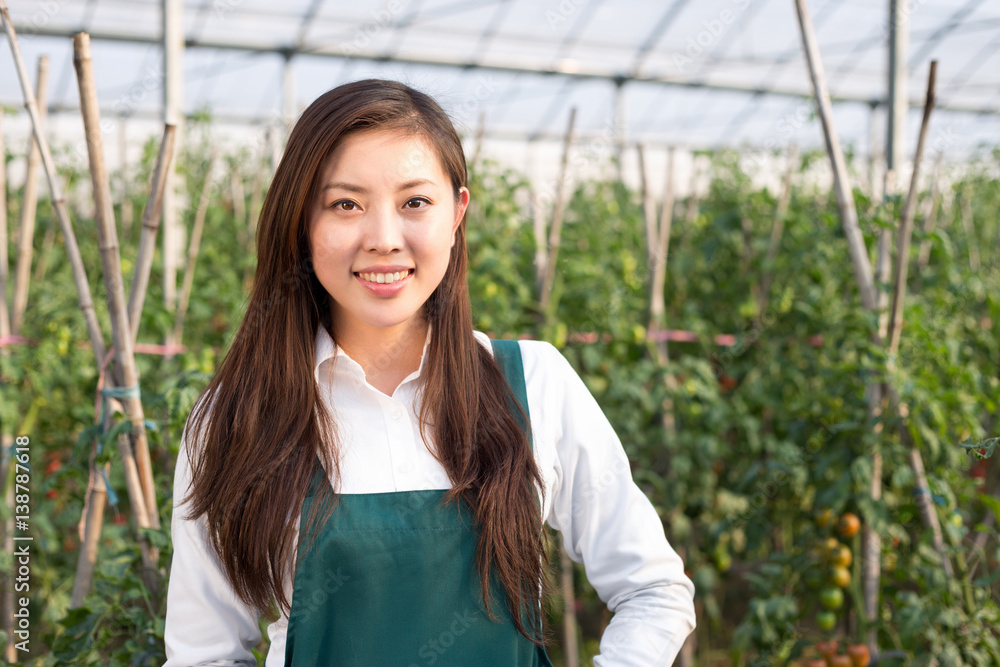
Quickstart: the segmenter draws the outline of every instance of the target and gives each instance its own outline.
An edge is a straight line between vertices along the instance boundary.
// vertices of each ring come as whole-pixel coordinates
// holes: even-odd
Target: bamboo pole
[[[877,304],[874,280],[868,254],[858,222],[856,207],[850,186],[846,165],[836,129],[833,124],[832,107],[813,25],[805,0],[795,0],[804,50],[817,104],[817,109],[833,171],[837,204],[862,303],[867,310],[875,311]]]
[[[17,42],[16,31],[10,20],[5,0],[0,0],[0,15],[9,43],[25,102],[25,106],[31,119],[34,135],[39,146],[52,200],[63,234],[78,294],[79,305],[87,326],[88,334],[98,366],[102,365],[105,355],[105,349],[90,292],[89,284],[70,218],[66,209],[64,197],[57,179],[53,159],[42,126],[34,93],[29,83],[26,68]]]
[[[891,314],[888,333],[888,362],[893,365],[898,349],[901,335],[903,303],[905,299],[907,274],[914,208],[916,204],[919,173],[931,115],[936,101],[936,85],[937,61],[931,61],[926,97],[909,191],[901,217],[896,262],[895,266]],[[933,544],[942,561],[942,566],[949,579],[953,576],[952,566],[946,550],[937,513],[934,507],[920,451],[910,439],[908,429],[901,423],[899,429],[902,440],[910,443],[909,460],[915,476],[916,491],[916,501],[925,524],[931,530]],[[892,386],[887,386],[887,393],[893,400],[902,417],[906,416],[907,408],[899,404],[899,398]]]
[[[244,229],[248,229],[245,191],[241,174],[239,172],[239,163],[235,160],[231,163],[230,180],[230,189],[233,206],[234,216],[236,223],[242,225]]]
[[[540,322],[546,327],[552,322],[552,314],[550,310],[551,298],[560,243],[562,223],[568,197],[567,189],[569,152],[573,142],[576,111],[574,106],[570,111],[567,129],[565,136],[559,174],[558,188],[552,222],[548,230],[548,244],[544,244],[545,225],[539,199],[536,203],[534,228],[537,242],[541,241],[545,251],[542,255],[536,254],[536,260],[544,258],[544,264],[537,267],[541,280],[538,285],[539,289],[539,310]],[[578,667],[579,661],[577,650],[577,619],[575,605],[575,594],[573,588],[573,564],[560,540],[560,561],[562,565],[562,580],[561,592],[564,604],[563,626],[566,655],[566,667]]]
[[[162,213],[162,203],[167,179],[166,175],[172,160],[176,131],[176,127],[165,123],[157,160],[153,174],[149,197],[143,212],[138,249],[127,309],[131,340],[136,342],[142,309],[148,285]]]
[[[665,305],[664,288],[675,197],[674,188],[674,172],[675,148],[669,148],[664,188],[664,196],[658,219],[655,200],[648,185],[645,149],[640,144],[638,155],[646,228],[649,301],[647,326],[650,337],[656,339],[652,347],[652,354],[664,370],[669,362],[669,347],[666,339],[660,339],[656,334],[665,327]],[[672,398],[668,396],[663,402],[661,420],[668,437],[674,435],[676,426]],[[664,372],[664,381],[670,395],[677,386],[673,373]]]
[[[486,111],[481,111],[477,128],[472,159],[471,164],[475,173],[478,173],[479,165],[484,141],[486,122]]]
[[[931,178],[931,194],[927,201],[927,205],[923,215],[922,233],[923,237],[918,250],[917,269],[918,275],[928,265],[931,251],[929,236],[936,227],[936,220],[942,197],[940,184],[943,161],[943,152],[938,152]]]
[[[132,340],[127,311],[110,186],[104,158],[98,103],[93,76],[88,33],[78,33],[73,38],[74,60],[79,86],[81,108],[86,136],[90,169],[94,191],[98,238],[113,334],[115,363],[120,374],[122,389],[138,388],[138,375],[135,364]],[[142,533],[142,528],[159,527],[155,490],[150,486],[144,489],[143,480],[152,479],[145,429],[145,420],[139,395],[137,390],[122,401],[132,427],[131,441],[126,435],[118,439],[130,502],[136,515],[139,530],[138,535],[148,587],[155,588],[155,579],[150,575],[157,567],[157,555]]]
[[[7,197],[6,158],[2,121],[3,121],[3,109],[0,107],[0,338],[10,336],[10,324],[7,295],[7,286],[9,271]]]
[[[127,118],[121,117],[118,124],[118,139],[119,187],[119,197],[121,213],[120,225],[126,241],[131,241],[133,232],[134,212],[132,204],[130,183],[128,172],[127,149],[127,139],[126,134]]]
[[[183,329],[193,283],[193,279],[202,235],[211,193],[212,177],[217,160],[217,154],[213,154],[207,167],[190,238],[182,288],[176,318],[173,339],[176,344],[180,344],[183,336]]]
[[[652,278],[649,313],[649,327],[651,331],[658,331],[665,326],[665,283],[675,198],[674,176],[675,170],[675,148],[671,146],[668,150],[667,170],[665,178],[664,195],[656,227],[657,232],[654,238],[653,261],[651,268]],[[662,362],[666,363],[670,359],[666,339],[657,342],[658,351]]]
[[[580,667],[577,623],[573,575],[573,563],[562,544],[560,539],[561,591],[564,602],[563,626],[564,640],[564,667]]]
[[[967,244],[970,268],[973,273],[980,271],[980,258],[979,249],[975,237],[973,215],[971,204],[971,188],[967,187],[963,193],[961,200],[961,218],[963,229]]]
[[[34,235],[36,220],[38,192],[38,170],[40,155],[37,141],[32,137],[29,142],[26,172],[23,189],[19,228],[19,249],[14,282],[14,290],[10,321],[11,333],[19,336],[23,326],[30,282]],[[39,112],[39,120],[44,131],[47,114],[47,86],[49,65],[47,56],[42,56],[38,59],[36,84],[37,88],[36,96]]]
[[[926,98],[915,157],[913,163],[913,171],[899,226],[892,298],[888,328],[889,353],[892,357],[897,353],[901,336],[903,304],[905,297],[913,222],[913,216],[918,194],[919,176],[930,118],[936,99],[936,91],[937,61],[931,61]]]
[[[559,249],[561,241],[561,232],[565,210],[569,196],[568,189],[568,164],[569,152],[574,139],[574,130],[577,110],[574,106],[570,111],[567,129],[565,136],[559,174],[558,189],[552,223],[549,229],[548,247],[544,274],[540,290],[540,309],[542,316],[546,322],[550,321],[551,315],[549,311],[552,290],[554,282]]]
[[[788,163],[782,183],[782,187],[775,212],[764,268],[764,273],[758,295],[758,312],[761,318],[764,314],[768,306],[770,291],[773,279],[774,266],[783,233],[785,219],[790,202],[792,179],[798,165],[798,147],[793,145],[789,150]]]
[[[543,201],[540,190],[533,187],[531,194],[533,233],[535,245],[535,254],[534,261],[535,269],[536,287],[540,293],[545,274],[548,255],[546,227],[546,222],[543,210]]]
[[[89,480],[80,527],[81,531],[81,546],[78,558],[70,607],[75,608],[81,607],[90,588],[95,567],[107,496],[107,491],[104,480],[109,468],[106,464],[102,475],[95,462],[97,454],[98,441],[95,437],[91,450],[89,461]],[[115,406],[109,405],[109,409],[104,416],[103,427],[106,429],[110,427],[110,415],[114,413]],[[103,372],[98,385],[99,391],[103,386]],[[97,416],[101,410],[97,407]]]
[[[807,62],[810,72],[827,149],[833,168],[838,207],[863,306],[866,310],[879,314],[879,299],[866,247],[858,225],[856,207],[850,190],[845,162],[832,120],[832,112],[821,60],[808,8],[804,0],[795,0]],[[877,618],[880,583],[880,536],[866,523],[863,534],[863,556],[865,564],[863,587],[865,614],[870,624]],[[876,382],[868,385],[868,418],[877,434],[881,431],[881,406],[885,387]],[[881,498],[882,458],[877,445],[872,454],[872,475],[869,492],[873,501],[878,502]],[[878,654],[877,637],[874,625],[870,625],[867,638],[872,653]],[[882,344],[882,334],[880,330],[875,336],[875,344]],[[883,268],[888,266],[883,249],[881,254]],[[894,170],[888,169],[887,179],[893,178]]]
[[[637,152],[640,180],[640,186],[643,208],[644,229],[647,254],[646,263],[649,273],[651,286],[653,270],[656,259],[657,238],[656,215],[656,209],[655,200],[648,182],[646,154],[644,143],[638,143]]]
[[[259,219],[262,208],[265,178],[265,166],[267,162],[268,142],[268,138],[265,137],[258,163],[253,171],[253,177],[251,182],[250,203],[248,214],[248,226],[250,237],[251,245],[255,245],[255,241]]]
[[[85,598],[90,589],[96,564],[97,555],[103,520],[103,513],[106,506],[107,493],[103,478],[96,467],[92,464],[90,470],[90,483],[85,504],[84,532],[79,553],[71,600],[70,608],[78,608],[82,606]]]

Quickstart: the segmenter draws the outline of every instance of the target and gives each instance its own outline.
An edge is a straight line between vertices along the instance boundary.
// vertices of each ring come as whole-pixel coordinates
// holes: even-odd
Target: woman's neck
[[[419,368],[429,326],[424,320],[415,318],[404,325],[388,328],[367,328],[363,331],[334,325],[333,337],[337,345],[363,368],[368,383],[390,397],[402,381]]]

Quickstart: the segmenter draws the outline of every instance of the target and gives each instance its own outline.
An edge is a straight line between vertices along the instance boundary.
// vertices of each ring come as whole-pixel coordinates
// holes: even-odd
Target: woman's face
[[[315,274],[330,296],[335,334],[339,336],[366,335],[382,329],[423,323],[422,307],[445,275],[456,233],[469,201],[468,191],[462,187],[458,199],[433,147],[421,134],[390,130],[371,130],[351,134],[339,144],[321,169],[318,191],[309,215],[309,239]]]

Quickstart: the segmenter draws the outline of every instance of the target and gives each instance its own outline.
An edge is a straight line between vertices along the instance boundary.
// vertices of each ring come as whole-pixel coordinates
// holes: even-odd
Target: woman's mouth
[[[413,269],[387,273],[373,272],[356,272],[355,275],[368,282],[380,284],[391,284],[403,279],[413,273]]]

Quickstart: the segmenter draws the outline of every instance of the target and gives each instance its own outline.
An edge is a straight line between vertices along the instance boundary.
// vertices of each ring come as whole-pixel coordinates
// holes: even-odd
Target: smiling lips
[[[392,284],[406,277],[411,274],[413,269],[387,273],[375,272],[359,272],[355,274],[365,281],[381,284]]]

